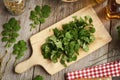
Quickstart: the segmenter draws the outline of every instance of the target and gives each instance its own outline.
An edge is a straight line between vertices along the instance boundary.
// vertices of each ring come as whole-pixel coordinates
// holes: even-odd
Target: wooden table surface
[[[8,13],[5,9],[3,2],[3,0],[0,0],[0,33],[3,30],[2,25],[8,21],[11,17],[15,17],[16,19],[20,21],[21,25],[21,29],[19,33],[20,35],[17,39],[17,40],[21,40],[22,39],[26,41],[29,48],[26,53],[24,57],[19,60],[15,65],[29,58],[32,53],[32,50],[30,46],[29,40],[30,36],[37,33],[42,30],[55,23],[66,17],[82,8],[95,3],[95,0],[79,0],[78,2],[72,3],[66,3],[62,2],[59,0],[27,0],[26,9],[24,13],[22,15],[18,16],[13,16]],[[113,48],[118,47],[119,47],[119,41],[117,35],[118,35],[116,29],[117,26],[120,25],[120,20],[118,19],[112,19],[114,20],[106,19],[105,9],[106,3],[106,2],[103,3],[95,5],[94,8],[100,19],[103,23],[106,28],[111,35],[112,37],[112,41],[108,44],[101,48],[89,55],[80,60],[74,64],[59,72],[52,76],[47,73],[42,67],[38,66],[33,67],[27,71],[21,74],[16,74],[14,71],[14,67],[15,57],[16,56],[12,55],[12,47],[8,49],[8,53],[4,58],[2,62],[2,67],[0,68],[3,73],[4,71],[4,74],[2,74],[2,79],[0,80],[32,80],[36,75],[40,75],[44,77],[45,80],[65,80],[64,74],[67,72],[81,69],[87,67],[87,66],[96,65],[108,62],[113,61],[120,59],[119,56],[115,56],[113,55],[120,55],[120,54],[112,53],[110,53],[94,61],[90,61],[93,59],[95,59],[106,53]],[[50,5],[52,9],[52,12],[50,16],[46,21],[44,24],[37,26],[37,28],[32,31],[30,31],[30,25],[29,27],[30,22],[29,17],[30,11],[37,5],[41,5],[39,6],[46,5],[44,4]],[[5,50],[4,46],[6,44],[1,42],[1,38],[2,36],[0,34],[0,54],[1,56],[5,54]],[[9,60],[7,67],[6,64],[10,57],[11,57],[10,62]],[[113,78],[113,80],[120,80],[120,78]],[[115,57],[110,58],[108,58],[112,56],[113,56]],[[101,60],[103,61],[100,61]],[[98,62],[99,61],[101,62]],[[99,63],[96,63],[97,62]]]

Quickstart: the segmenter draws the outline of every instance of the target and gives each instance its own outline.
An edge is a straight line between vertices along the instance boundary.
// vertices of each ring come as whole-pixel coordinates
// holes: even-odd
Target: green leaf
[[[14,38],[12,38],[10,39],[9,40],[10,43],[15,43],[16,41],[16,39]]]
[[[40,75],[36,76],[33,80],[43,80],[45,79],[41,76]]]
[[[9,22],[8,22],[12,28],[13,27],[17,24],[17,22],[15,18],[14,18],[10,18]]]
[[[80,45],[78,44],[76,44],[74,48],[74,49],[77,54],[79,49],[80,49]]]
[[[91,24],[93,22],[92,18],[89,18],[89,23]]]
[[[71,39],[72,37],[70,33],[71,32],[67,32],[66,31],[65,36],[67,39]]]
[[[18,43],[18,45],[25,46],[26,46],[26,42],[24,40],[20,40]]]
[[[3,37],[2,40],[2,42],[7,42],[8,41],[8,37]]]
[[[64,55],[62,55],[62,57],[60,61],[60,63],[64,65],[64,67],[67,67],[67,64],[65,62],[67,59],[68,58]]]
[[[84,48],[82,49],[86,52],[88,52],[89,48],[87,44],[84,43],[82,48]]]
[[[18,53],[16,59],[19,59],[23,57],[24,55],[24,53]]]
[[[31,17],[36,17],[36,12],[35,11],[31,11],[30,13],[30,19],[35,20],[32,18]]]
[[[41,23],[37,20],[35,20],[34,23],[35,25],[39,25],[37,24]]]
[[[38,25],[43,23],[47,20],[45,18],[49,17],[51,10],[51,9],[48,5],[44,5],[42,8],[38,5],[37,5],[34,10],[33,9],[30,13],[30,19],[31,19],[33,23],[30,24],[31,28],[30,30],[31,32],[32,28],[35,28],[37,24]]]
[[[19,51],[15,50],[13,52],[14,55],[19,54]]]
[[[118,26],[117,26],[118,38],[120,38],[120,25]]]
[[[83,29],[81,31],[80,29],[79,36],[79,37],[84,36],[90,36],[90,34],[87,30]]]
[[[13,48],[14,50],[19,51],[20,51],[21,48],[20,48],[18,44],[15,44]]]
[[[70,40],[65,37],[64,36],[62,43],[63,41],[64,46],[68,45]]]
[[[53,29],[54,34],[57,38],[58,37],[61,35],[60,29],[59,31],[56,27],[55,29]]]
[[[20,30],[20,26],[18,22],[15,18],[10,18],[8,22],[8,23],[3,24],[3,29],[4,29],[1,34],[2,34],[3,38],[2,37],[2,42],[6,42],[6,45],[5,45],[7,48],[11,46],[12,44],[16,42],[16,38],[19,36],[18,31]]]
[[[95,33],[95,28],[93,27],[89,27],[89,30],[91,33]]]
[[[67,61],[67,62],[71,62],[77,60],[77,56],[76,55],[72,55],[74,56],[69,57]]]
[[[21,47],[21,52],[25,52],[23,51],[27,50],[27,47]]]
[[[25,53],[24,53],[27,49],[26,42],[23,40],[19,40],[18,43],[14,44],[13,48],[13,52],[12,52],[15,56],[16,54],[16,59],[19,59],[24,56]]]
[[[13,38],[17,38],[19,35],[19,34],[14,32],[12,35]]]
[[[120,24],[118,27],[117,25],[117,30],[120,30]]]
[[[4,25],[3,23],[3,28],[6,30],[12,30],[12,29],[9,23],[5,23]]]
[[[77,40],[78,38],[78,29],[72,29],[74,30],[70,30],[72,31],[70,32],[72,37]]]
[[[53,63],[54,61],[54,63],[58,62],[56,53],[58,52],[53,50],[51,53],[51,57],[50,57]]]
[[[75,41],[71,41],[69,44],[69,54],[66,55],[71,56],[75,53],[75,52],[74,48],[76,44],[76,42]]]
[[[52,42],[57,42],[57,38],[53,35],[54,36],[51,36],[47,39],[54,41]]]
[[[85,20],[88,21],[89,21],[90,25],[93,21],[92,18],[89,16],[85,16]]]
[[[40,13],[41,9],[40,6],[37,5],[35,8],[35,11],[38,13]]]
[[[5,31],[2,31],[1,35],[2,33],[2,36],[9,36],[10,34],[10,32],[3,30]]]
[[[58,42],[55,42],[56,47],[59,49],[63,50],[62,43],[61,41],[56,41]]]
[[[43,53],[44,58],[50,58],[51,53],[50,55],[51,50],[48,44],[43,44],[41,48],[43,52],[42,55]]]
[[[39,21],[41,24],[45,22],[45,18],[39,18]]]
[[[81,17],[79,19],[80,25],[81,25],[85,24],[85,20]]]
[[[32,23],[29,25],[33,28],[35,28],[35,24],[33,23]]]
[[[88,37],[84,36],[83,35],[80,39],[83,41],[85,42],[83,43],[90,43],[90,39]]]
[[[34,21],[35,20],[37,16],[35,15],[37,15],[35,11],[31,11],[30,14],[30,19]]]
[[[90,42],[93,42],[95,39],[94,35],[91,35],[90,38]]]
[[[13,27],[14,32],[15,31],[19,31],[21,27],[20,26],[19,24],[15,24],[17,25]]]
[[[51,10],[50,6],[46,5],[44,5],[41,10],[42,14],[42,17],[46,18],[49,17]]]

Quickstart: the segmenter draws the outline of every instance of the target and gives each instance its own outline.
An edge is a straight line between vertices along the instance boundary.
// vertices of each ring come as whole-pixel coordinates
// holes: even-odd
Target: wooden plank
[[[40,29],[37,27],[37,29],[36,29],[31,32],[26,32],[27,31],[29,31],[29,23],[31,23],[27,20],[25,20],[25,22],[26,26],[22,29],[26,29],[28,30],[25,30],[26,36],[26,38],[33,34],[37,33],[39,30],[42,30],[56,22],[57,22],[65,17],[82,8],[94,2],[94,0],[79,0],[78,2],[72,3],[64,3],[57,0],[27,0],[28,2],[26,7],[28,8],[24,14],[28,15],[27,16],[27,17],[23,16],[17,17],[15,18],[22,18],[23,21],[26,17],[27,19],[29,15],[29,11],[35,7],[33,6],[37,5],[35,4],[42,5],[46,4],[51,5],[53,14],[52,14],[50,18],[48,18],[46,23],[41,26],[40,25]],[[12,67],[6,70],[4,77],[2,80],[12,80],[10,79],[17,80],[32,80],[32,76],[33,74],[31,73],[34,72],[34,76],[38,75],[42,75],[45,79],[46,80],[62,80],[66,79],[64,77],[64,73],[66,73],[66,72],[80,69],[95,63],[96,62],[98,61],[89,61],[92,59],[97,58],[103,54],[108,50],[107,45],[103,47],[91,54],[81,60],[80,60],[74,64],[67,68],[52,76],[48,75],[44,69],[38,66],[34,68],[36,69],[33,71],[33,69],[30,70],[23,74],[19,75],[13,72],[13,70],[8,70],[12,68],[13,69]],[[4,7],[2,1],[4,0],[0,0],[0,26],[8,20],[9,19],[6,19],[11,17],[4,9]],[[99,13],[102,13],[100,12],[102,11],[98,12],[99,19],[100,18],[101,19],[104,24],[104,25],[108,27],[107,29],[109,30],[109,21],[106,21],[106,19],[104,19],[104,16],[101,16],[105,13],[100,14]],[[28,58],[31,52],[31,49],[27,51],[26,55],[22,60],[21,58],[20,62],[23,61],[23,60]],[[4,59],[4,60],[2,64],[3,65],[2,67],[2,71],[4,67],[6,62],[8,59],[10,55],[9,53]],[[0,41],[1,46],[0,47],[0,51],[3,56],[5,49],[4,51],[3,45],[5,44]],[[9,64],[12,64],[7,67],[10,67],[13,63],[11,62],[15,60],[11,60]],[[105,60],[99,63],[98,64],[104,63],[107,61]],[[24,35],[24,31],[19,32]],[[0,32],[2,31],[2,27],[0,27]],[[100,58],[102,59],[106,58],[106,56],[102,57],[104,58]],[[23,36],[20,38],[18,39],[24,38],[24,36]],[[24,23],[21,24],[24,26]],[[11,58],[14,59],[14,58],[15,57]],[[98,11],[100,10],[96,10]],[[1,40],[1,36],[0,38]],[[6,76],[7,75],[9,76]]]
[[[109,45],[109,51],[115,49],[119,50],[120,51],[119,47],[120,49],[120,42],[119,44],[120,41],[118,37],[118,33],[116,28],[117,28],[118,25],[120,25],[120,20],[116,19],[112,20],[111,21],[111,26],[110,24],[111,29],[109,30],[112,32],[110,32],[113,39],[112,40],[110,44]],[[115,61],[116,60],[120,60],[120,53],[115,51],[113,52],[109,54],[108,53],[108,57],[112,57],[113,58],[108,58],[108,62]],[[120,77],[114,77],[113,80],[120,80]]]
[[[41,0],[27,0],[26,9],[24,13],[22,15],[18,16],[13,16],[9,14],[9,13],[2,9],[0,9],[1,10],[2,10],[0,14],[0,18],[1,22],[0,21],[0,26],[2,26],[2,24],[8,21],[11,17],[15,17],[16,19],[20,21],[21,29],[19,33],[20,35],[17,40],[17,41],[22,39],[26,41],[28,41],[29,37],[33,34],[37,32],[39,29],[39,25],[38,27],[37,25],[38,28],[37,28],[34,30],[30,32],[30,27],[29,25],[31,21],[29,19],[29,15],[31,10],[35,8],[34,7],[38,4],[42,5],[41,4]],[[14,80],[19,80],[17,79],[22,80],[32,80],[33,72],[33,68],[28,71],[28,72],[21,74],[19,74],[19,75],[14,72],[14,67],[15,57],[16,56],[12,55],[12,47],[8,49],[8,53],[4,59],[3,64],[2,62],[3,67],[2,65],[2,71],[6,70],[5,71],[5,72],[3,76],[2,75],[2,80],[9,80],[13,79]],[[32,48],[29,48],[29,49],[26,53],[24,57],[25,58],[22,58],[19,62],[18,60],[17,64],[23,60],[27,59],[31,54],[31,50],[30,49]],[[2,46],[0,46],[0,50],[4,50],[5,51],[4,49],[6,49]],[[11,58],[9,62],[8,61],[8,66],[5,66],[6,62],[10,59],[8,58]],[[5,7],[2,5],[0,5],[0,8]],[[7,20],[5,22],[4,18],[5,20],[7,16]],[[0,30],[2,30],[2,27],[0,27]],[[0,2],[0,4],[4,4],[2,3]],[[3,42],[2,44],[4,45]],[[3,0],[0,0],[1,1]],[[13,56],[10,56],[11,55]]]
[[[7,21],[7,17],[8,17],[7,13],[3,10],[5,10],[3,3],[3,0],[0,0],[0,31],[1,33],[3,29],[2,27],[3,23]],[[5,59],[3,60],[2,60],[0,64],[1,64],[0,69],[0,80],[1,80],[1,79],[3,76],[2,72],[3,72],[4,67],[3,66],[5,65],[6,59]],[[0,59],[5,53],[5,49],[3,48],[5,44],[0,41]],[[0,40],[1,40],[1,36],[2,36],[0,32]]]

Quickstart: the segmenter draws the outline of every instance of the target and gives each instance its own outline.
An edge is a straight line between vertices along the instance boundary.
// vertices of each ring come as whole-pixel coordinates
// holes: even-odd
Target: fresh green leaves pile
[[[79,52],[78,52],[81,47],[83,50],[87,52],[89,49],[88,45],[95,40],[95,38],[93,34],[95,31],[95,29],[92,23],[93,23],[93,21],[91,17],[90,16],[86,16],[83,18],[72,17],[74,18],[74,21],[72,21],[66,24],[62,25],[63,30],[56,29],[58,28],[53,29],[54,35],[48,37],[45,43],[41,46],[42,52],[43,57],[46,59],[48,59],[55,63],[59,61],[57,60],[60,59],[60,63],[66,67],[68,65],[65,63],[75,61],[77,59],[77,55],[79,55]]]
[[[45,79],[41,76],[40,75],[36,76],[33,80],[43,80]]]
[[[41,24],[45,22],[45,18],[49,17],[51,10],[51,9],[48,5],[44,5],[41,9],[41,7],[37,5],[35,8],[35,10],[32,10],[30,14],[30,19],[34,22],[30,24],[31,26],[31,30],[37,26],[35,25],[37,25]]]
[[[13,54],[18,56],[15,57],[17,58],[15,59],[19,59],[24,56],[24,53],[27,49],[26,42],[23,40],[19,40],[21,41],[17,41],[19,42],[15,44],[13,48]]]
[[[15,18],[11,18],[8,22],[8,23],[3,24],[3,28],[4,30],[2,32],[2,37],[3,35],[2,42],[6,42],[6,43],[5,47],[9,47],[13,44],[11,43],[15,43],[16,42],[16,38],[19,36],[18,31],[20,30],[20,26],[18,22]]]

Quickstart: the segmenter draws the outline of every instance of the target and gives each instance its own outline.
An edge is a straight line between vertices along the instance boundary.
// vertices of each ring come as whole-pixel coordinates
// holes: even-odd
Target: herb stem
[[[8,60],[5,65],[4,70],[2,73],[4,75],[6,69],[10,60],[11,60],[11,55],[12,57],[11,53],[10,56]]]
[[[16,58],[13,65],[15,66],[16,62],[17,64],[17,60]]]
[[[2,69],[1,71],[3,59],[7,54],[8,53],[7,50],[6,50],[4,55],[0,58],[0,80],[2,79]]]

